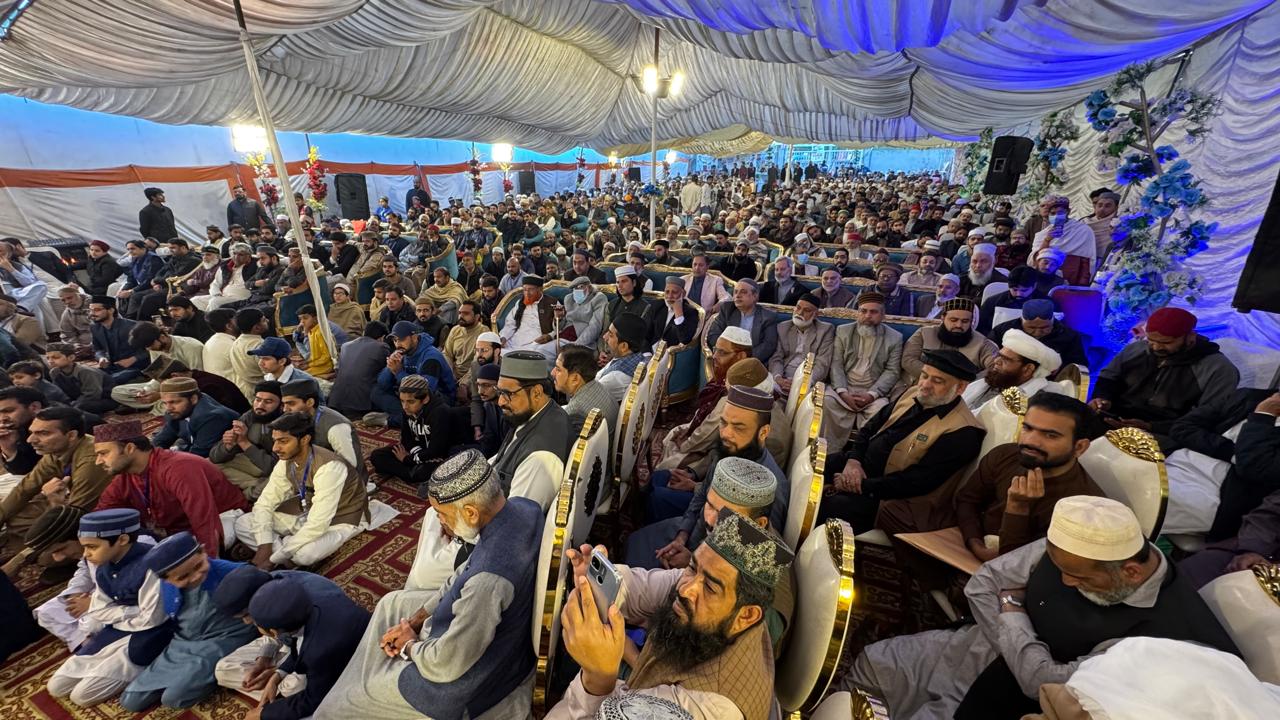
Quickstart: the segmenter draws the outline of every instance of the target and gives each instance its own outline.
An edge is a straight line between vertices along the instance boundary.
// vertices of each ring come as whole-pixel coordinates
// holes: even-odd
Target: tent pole
[[[322,337],[336,366],[338,355],[336,345],[328,322],[326,309],[321,295],[317,276],[304,241],[299,209],[292,201],[292,190],[286,165],[269,111],[256,58],[253,51],[240,0],[233,0],[239,29],[239,35],[245,58],[247,70],[256,105],[274,163],[277,178],[281,184],[281,192],[289,191],[286,207],[295,236],[295,241],[302,257],[306,279],[313,298]]]
[[[651,180],[655,188],[660,187],[658,178],[656,149],[656,139],[658,100],[659,93],[656,88],[651,97]],[[657,201],[655,196],[651,196],[649,204],[649,224],[650,230],[649,247],[653,246],[657,239],[656,222]],[[656,73],[658,69],[659,55],[660,29],[655,28],[654,45],[654,68]]]

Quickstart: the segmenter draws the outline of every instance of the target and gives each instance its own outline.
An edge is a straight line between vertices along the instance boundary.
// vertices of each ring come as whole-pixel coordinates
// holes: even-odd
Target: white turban
[[[996,256],[996,245],[989,243],[979,243],[973,247],[972,254],[974,256],[981,254],[985,254],[993,258]]]
[[[1138,521],[1132,510],[1122,503],[1108,498],[1091,496],[1074,496],[1060,499],[1055,505],[1047,535],[1048,541],[1058,548],[1073,555],[1098,561],[1119,561],[1131,558],[1143,548],[1146,542]]]
[[[730,326],[725,328],[720,337],[725,339],[735,345],[743,347],[752,347],[753,343],[749,331],[738,326]]]
[[[1005,334],[1003,340],[1003,346],[1022,357],[1039,364],[1033,376],[1037,378],[1045,378],[1056,372],[1061,366],[1062,362],[1059,354],[1035,338],[1018,329],[1010,329]]]

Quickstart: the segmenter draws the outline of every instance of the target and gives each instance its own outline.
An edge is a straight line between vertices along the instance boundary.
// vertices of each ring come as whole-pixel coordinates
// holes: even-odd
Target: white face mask
[[[171,249],[167,246],[159,246],[155,251],[158,256],[163,257],[169,257],[171,254]]]
[[[587,297],[587,291],[582,288],[573,290],[573,297],[576,303],[580,304],[586,301]]]

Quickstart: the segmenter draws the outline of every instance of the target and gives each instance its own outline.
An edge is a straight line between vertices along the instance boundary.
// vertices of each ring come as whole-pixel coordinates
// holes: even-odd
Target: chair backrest
[[[857,597],[854,579],[855,546],[852,529],[845,521],[828,519],[825,527],[811,533],[800,547],[793,564],[796,604],[791,633],[783,656],[776,664],[775,693],[784,711],[807,713],[815,709],[831,684],[849,632]]]
[[[438,267],[444,267],[452,278],[456,278],[458,274],[458,259],[453,240],[450,239],[445,248],[441,253],[433,257],[424,259],[430,271],[434,271]]]
[[[553,703],[550,697],[552,674],[560,636],[559,619],[565,595],[565,580],[570,568],[564,557],[575,489],[573,478],[566,474],[560,484],[556,498],[548,511],[541,540],[535,583],[532,624],[532,641],[536,659],[534,694],[534,706],[546,711]]]
[[[618,492],[615,502],[615,507],[620,507],[628,494],[633,483],[636,466],[640,458],[639,454],[645,437],[643,430],[648,411],[647,405],[650,393],[648,367],[646,363],[639,363],[623,400],[614,442],[614,465],[615,485]]]
[[[304,291],[278,296],[275,301],[275,326],[279,335],[284,336],[290,335],[299,323],[298,312],[304,305],[316,305],[311,289],[307,287]],[[326,309],[332,304],[325,273],[317,272],[317,279],[318,286],[323,304]]]
[[[814,355],[811,351],[806,356],[803,362],[797,366],[791,377],[791,384],[788,395],[786,407],[786,415],[788,419],[792,419],[798,404],[802,398],[810,392],[810,382],[814,360]]]
[[[1050,377],[1049,381],[1060,385],[1062,393],[1078,399],[1082,402],[1087,402],[1088,392],[1088,371],[1077,364],[1069,363],[1064,365]]]
[[[1252,569],[1228,574],[1218,578],[1201,588],[1200,594],[1239,649],[1248,667],[1258,679],[1271,684],[1280,684],[1280,569],[1263,564]]]
[[[992,282],[984,287],[980,304],[992,297],[1008,290],[1008,282]]]
[[[789,468],[790,492],[788,511],[783,537],[786,543],[794,550],[804,543],[816,523],[824,485],[824,472],[827,453],[826,438],[819,437],[813,443],[792,449],[793,458]]]
[[[790,446],[794,452],[800,452],[821,434],[823,419],[823,406],[825,387],[824,383],[815,383],[812,390],[802,400],[798,402],[796,411],[791,420],[791,426],[792,440]]]
[[[1106,299],[1102,290],[1083,286],[1056,286],[1049,291],[1049,296],[1062,312],[1064,324],[1090,338],[1098,336]]]
[[[993,327],[1017,318],[1021,317],[1021,309],[1006,307],[995,307],[993,311],[991,323]]]
[[[965,474],[966,478],[989,451],[1000,445],[1016,442],[1019,436],[1023,418],[1027,410],[1027,397],[1018,387],[1012,387],[1005,390],[999,395],[987,401],[973,414],[986,430],[977,458]]]
[[[891,720],[887,705],[884,701],[856,687],[852,692],[848,691],[834,692],[826,698],[816,710],[809,716],[810,720],[881,720]]]
[[[1107,496],[1128,506],[1136,515],[1145,535],[1153,540],[1158,536],[1166,513],[1168,500],[1168,482],[1164,458],[1154,437],[1137,428],[1119,428],[1107,432],[1105,436],[1094,441],[1079,460],[1084,469]]]
[[[653,350],[653,355],[649,361],[649,390],[643,434],[645,438],[650,437],[657,420],[658,415],[663,406],[667,387],[667,383],[672,367],[673,359],[671,351],[667,347],[665,341],[660,341]]]
[[[662,404],[663,408],[689,400],[696,396],[700,387],[700,368],[702,364],[702,352],[700,339],[707,326],[705,310],[696,302],[692,304],[699,317],[698,330],[694,340],[690,344],[668,350],[671,360],[671,368],[667,376],[666,388],[663,395]]]
[[[568,461],[565,466],[565,478],[573,481],[575,490],[569,527],[570,547],[578,547],[585,542],[594,522],[595,515],[609,499],[612,483],[607,473],[609,462],[609,450],[612,430],[600,409],[595,408],[590,411],[570,452]]]

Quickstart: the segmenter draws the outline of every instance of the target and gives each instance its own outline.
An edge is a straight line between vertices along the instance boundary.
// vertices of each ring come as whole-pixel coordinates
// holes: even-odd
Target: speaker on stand
[[[517,189],[520,194],[529,195],[536,192],[536,187],[535,172],[532,170],[520,170],[517,174]]]
[[[630,182],[641,182],[641,167],[630,167],[627,171],[627,180]]]
[[[1254,309],[1280,314],[1280,266],[1275,262],[1280,249],[1280,176],[1276,185],[1252,246],[1247,257],[1246,263],[1237,284],[1237,289],[1231,305],[1244,314]]]
[[[1020,176],[1025,172],[1034,144],[1030,138],[1018,136],[1001,136],[994,139],[989,167],[982,189],[983,195],[1011,195],[1016,192]]]

